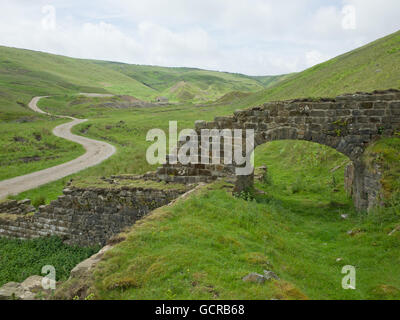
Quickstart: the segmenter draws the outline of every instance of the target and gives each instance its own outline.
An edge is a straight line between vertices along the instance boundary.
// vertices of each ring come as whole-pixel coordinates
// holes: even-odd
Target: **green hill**
[[[192,68],[171,68],[152,66],[132,65],[120,63],[97,61],[96,63],[102,66],[109,68],[126,75],[140,82],[144,85],[156,91],[159,95],[164,96],[175,102],[196,102],[213,101],[232,91],[255,92],[267,87],[269,83],[274,83],[280,80],[283,76],[273,76],[253,77],[240,74],[236,74],[204,70]]]
[[[123,95],[130,95],[142,100],[150,101],[159,96],[164,96],[175,102],[200,102],[215,100],[227,93],[235,90],[247,92],[259,91],[265,87],[264,83],[269,77],[256,78],[242,75],[186,68],[169,68],[150,66],[131,65],[119,63],[78,59],[45,53],[0,46],[0,120],[13,119],[30,114],[27,105],[32,97],[38,95],[51,95],[70,94],[82,92],[106,92]],[[273,77],[274,81],[278,78]]]
[[[259,104],[267,101],[311,97],[333,97],[340,94],[361,91],[367,92],[381,89],[400,88],[400,31],[375,41],[362,47],[337,57],[299,73],[290,75],[269,87],[239,101],[238,104],[248,106]]]

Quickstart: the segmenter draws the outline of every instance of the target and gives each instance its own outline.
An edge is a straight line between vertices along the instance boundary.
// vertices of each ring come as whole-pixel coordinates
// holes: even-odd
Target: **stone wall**
[[[136,187],[102,188],[72,188],[64,190],[63,195],[49,205],[40,207],[38,211],[33,214],[24,215],[7,212],[0,212],[0,236],[5,237],[27,239],[55,235],[61,237],[66,243],[83,246],[97,245],[103,245],[114,235],[120,233],[123,229],[132,225],[139,219],[151,211],[157,208],[167,204],[188,190],[183,188],[175,188],[156,189]]]
[[[27,199],[25,200],[20,201],[14,200],[8,200],[0,202],[0,213],[6,214],[10,214],[21,215],[30,213],[35,211],[36,210],[34,206],[32,206],[31,201],[32,200]]]
[[[200,135],[203,129],[216,129],[220,130],[229,129],[255,129],[255,147],[270,141],[281,140],[305,140],[329,146],[349,157],[354,162],[354,180],[353,190],[356,207],[361,210],[370,208],[375,203],[378,194],[379,182],[368,173],[361,160],[363,154],[368,145],[384,136],[391,136],[400,129],[400,90],[388,90],[369,93],[359,93],[339,96],[333,99],[306,99],[267,103],[250,109],[236,111],[233,116],[225,117],[217,117],[213,122],[197,121],[195,125],[195,130],[198,141],[201,141]],[[212,146],[211,142],[209,157],[209,164],[216,158],[219,165],[200,164],[200,156],[197,163],[187,165],[171,162],[177,158],[171,155],[167,159],[167,163],[157,171],[157,175],[160,180],[172,182],[208,182],[221,177],[228,177],[236,181],[236,193],[253,185],[253,176],[235,176],[235,163],[225,164],[219,161],[224,156],[223,151],[216,156],[211,153]],[[237,142],[232,139],[228,144],[232,148]],[[199,149],[199,155],[203,147],[200,142]],[[247,147],[243,144],[242,149]],[[178,144],[182,146],[185,142]]]
[[[382,170],[377,164],[373,164],[371,168],[366,162],[361,162],[356,167],[353,163],[347,166],[345,170],[345,188],[348,194],[353,197],[356,208],[362,208],[368,211],[378,206],[384,205],[384,196],[383,187],[381,183],[382,175]],[[356,170],[359,170],[358,174]]]

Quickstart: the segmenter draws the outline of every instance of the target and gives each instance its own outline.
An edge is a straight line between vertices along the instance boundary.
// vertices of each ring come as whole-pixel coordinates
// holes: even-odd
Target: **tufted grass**
[[[231,196],[231,185],[222,181],[206,187],[197,193],[171,207],[157,209],[154,213],[137,224],[125,235],[127,239],[106,255],[94,274],[94,284],[91,289],[97,299],[297,299],[400,299],[400,272],[398,250],[400,246],[400,232],[387,236],[400,224],[399,217],[386,209],[368,214],[357,214],[343,188],[344,168],[338,169],[332,177],[331,170],[348,159],[331,149],[308,143],[288,141],[269,143],[256,150],[256,161],[258,165],[268,164],[270,180],[257,182],[256,187],[267,194],[257,195],[252,202]],[[240,279],[253,271],[261,274],[264,270],[272,270],[280,276],[280,281],[269,282],[263,285],[245,283]],[[357,271],[356,290],[343,290],[341,286],[342,276],[341,271],[344,265],[354,265]],[[348,214],[346,221],[341,218],[342,214]]]

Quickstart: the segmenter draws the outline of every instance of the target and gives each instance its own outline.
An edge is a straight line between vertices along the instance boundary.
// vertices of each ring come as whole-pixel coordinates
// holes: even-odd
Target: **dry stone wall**
[[[129,187],[119,188],[77,188],[65,189],[62,196],[47,206],[41,206],[38,211],[33,214],[14,213],[0,212],[0,237],[28,239],[55,235],[61,237],[66,243],[83,246],[98,245],[103,245],[114,235],[120,233],[123,229],[132,225],[139,219],[151,211],[169,203],[187,190],[180,188],[157,189]]]

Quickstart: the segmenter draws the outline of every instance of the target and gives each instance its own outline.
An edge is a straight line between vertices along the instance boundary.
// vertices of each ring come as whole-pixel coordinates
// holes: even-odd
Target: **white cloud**
[[[258,75],[277,74],[298,71],[355,48],[399,29],[400,3],[396,0],[335,0],[328,3],[321,0],[250,0],[246,1],[216,0],[191,1],[185,0],[155,0],[139,1],[117,0],[97,0],[96,4],[74,0],[3,1],[0,13],[0,45],[14,46],[85,58],[105,59],[132,63],[171,66],[188,66]]]
[[[324,55],[318,51],[317,50],[313,50],[306,53],[306,63],[308,67],[310,67],[316,65],[325,61],[329,59],[329,57]]]

